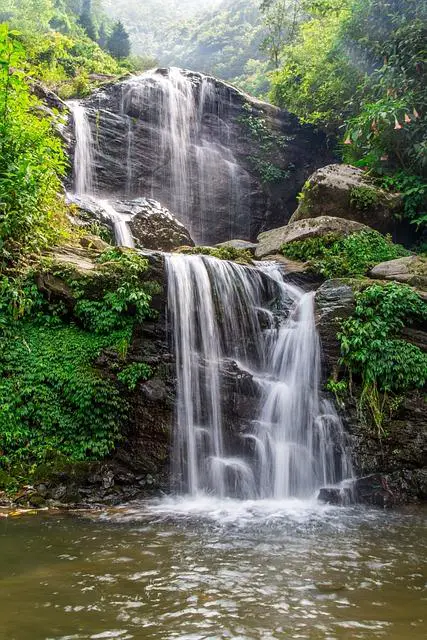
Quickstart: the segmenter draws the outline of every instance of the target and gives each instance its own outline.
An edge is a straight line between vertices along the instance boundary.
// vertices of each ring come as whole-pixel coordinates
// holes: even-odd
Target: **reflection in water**
[[[421,563],[426,545],[423,535],[423,511],[388,512],[349,508],[320,507],[293,500],[285,504],[206,500],[154,503],[89,516],[41,515],[0,521],[0,638],[6,640],[65,640],[103,638],[138,639],[255,639],[286,638],[321,639],[386,638],[390,640],[420,640],[425,637],[425,594]]]

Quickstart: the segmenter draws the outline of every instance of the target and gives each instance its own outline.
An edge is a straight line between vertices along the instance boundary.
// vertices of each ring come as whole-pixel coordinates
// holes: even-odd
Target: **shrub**
[[[371,230],[353,233],[345,237],[340,237],[333,233],[327,234],[325,236],[296,241],[283,245],[281,249],[283,254],[289,258],[308,262],[311,271],[319,273],[327,278],[363,276],[376,264],[410,254],[402,245],[393,244],[389,236],[383,236],[378,232]]]
[[[427,354],[401,337],[400,331],[406,325],[427,320],[427,305],[410,286],[394,283],[371,285],[355,294],[356,306],[353,315],[342,322],[341,330],[338,335],[341,345],[342,361],[351,376],[357,376],[362,383],[361,403],[368,406],[379,429],[381,429],[384,418],[384,410],[388,403],[390,394],[401,394],[413,389],[422,388],[427,382]]]
[[[50,449],[56,450],[75,460],[102,457],[112,449],[119,436],[121,423],[125,419],[126,406],[113,382],[102,375],[93,363],[101,350],[107,347],[113,348],[123,337],[121,332],[112,333],[107,337],[96,336],[76,327],[60,323],[56,326],[42,326],[36,322],[24,321],[17,326],[14,338],[0,342],[0,449],[3,453],[3,464],[19,461],[30,463],[42,460],[45,452]]]
[[[131,391],[135,389],[137,384],[141,380],[145,380],[149,379],[152,375],[152,370],[150,366],[145,363],[132,363],[120,371],[117,376],[120,381]]]
[[[38,111],[39,103],[30,93],[20,68],[24,57],[23,47],[10,37],[6,25],[0,25],[0,260],[11,260],[17,253],[39,250],[58,240],[65,227],[64,203],[58,195],[61,191],[61,178],[64,174],[66,163],[61,141],[54,133],[52,119]]]

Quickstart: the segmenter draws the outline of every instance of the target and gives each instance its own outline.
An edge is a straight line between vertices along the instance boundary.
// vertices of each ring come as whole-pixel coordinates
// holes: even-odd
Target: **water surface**
[[[0,639],[5,640],[72,640],[106,638],[135,639],[276,639],[289,638],[314,639],[386,638],[390,640],[420,640],[426,637],[426,593],[423,562],[426,550],[424,509],[414,509],[390,512],[363,508],[320,507],[308,502],[245,502],[202,500],[140,504],[107,512],[91,514],[41,514],[0,520]]]

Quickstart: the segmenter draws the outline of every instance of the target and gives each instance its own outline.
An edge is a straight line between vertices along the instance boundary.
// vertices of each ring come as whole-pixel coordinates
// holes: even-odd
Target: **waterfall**
[[[111,223],[114,231],[115,240],[117,245],[130,247],[134,246],[133,238],[126,220],[122,214],[118,212],[108,200],[97,196],[95,170],[95,148],[89,118],[85,107],[76,100],[69,100],[67,104],[72,114],[75,134],[75,141],[73,171],[74,194],[81,199],[88,199],[93,204],[101,208],[104,215]]]
[[[333,405],[320,394],[320,346],[315,324],[313,295],[285,282],[278,267],[266,262],[256,267],[248,267],[204,256],[169,255],[166,259],[168,282],[168,304],[176,357],[177,383],[177,402],[174,452],[175,476],[179,479],[182,491],[195,495],[205,491],[222,497],[267,498],[309,497],[321,486],[336,483],[351,476],[351,466],[346,454],[343,428]],[[237,363],[241,372],[250,374],[259,391],[254,400],[254,412],[249,424],[241,430],[234,424],[234,434],[229,433],[223,403],[223,367],[231,360]]]
[[[202,245],[208,238],[219,202],[230,203],[229,226],[229,238],[234,237],[242,229],[241,220],[246,221],[246,236],[249,237],[251,180],[249,175],[240,165],[230,149],[230,128],[223,118],[227,103],[227,96],[219,94],[213,79],[196,74],[192,77],[175,68],[170,68],[167,74],[154,70],[132,78],[123,83],[120,105],[122,116],[127,119],[127,157],[126,162],[127,186],[141,159],[134,141],[135,134],[132,128],[130,114],[147,121],[146,126],[149,132],[150,146],[156,147],[156,169],[152,171],[150,183],[145,187],[152,197],[166,204],[178,218],[189,230],[192,237]],[[140,195],[137,184],[133,184],[134,193]]]
[[[74,161],[73,165],[74,175],[74,184],[75,192],[80,195],[93,195],[95,185],[94,168],[94,145],[89,120],[84,106],[75,100],[70,100],[67,104],[73,116],[74,128],[76,142],[74,152]]]

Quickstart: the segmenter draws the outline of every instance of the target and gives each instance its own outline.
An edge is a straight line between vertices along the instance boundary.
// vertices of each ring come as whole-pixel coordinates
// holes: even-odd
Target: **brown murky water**
[[[390,512],[366,509],[321,507],[308,503],[222,503],[204,500],[181,503],[144,504],[105,514],[42,514],[0,520],[0,640],[161,639],[199,640],[204,639],[351,639],[424,640],[427,636],[427,594],[424,571],[427,550],[424,508]]]

